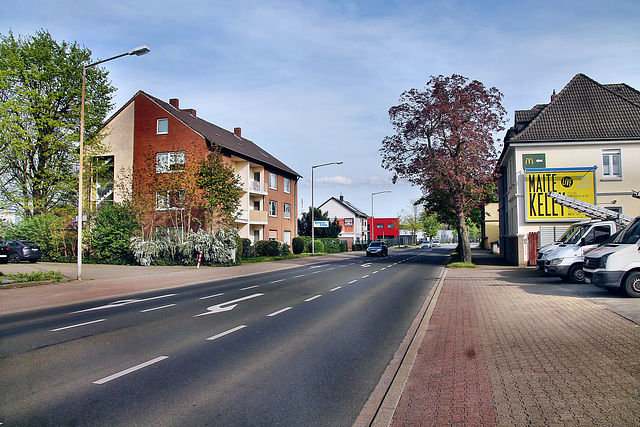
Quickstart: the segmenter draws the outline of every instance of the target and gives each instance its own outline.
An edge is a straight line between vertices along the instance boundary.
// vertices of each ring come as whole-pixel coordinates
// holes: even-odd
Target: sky
[[[103,64],[116,91],[114,113],[140,89],[165,101],[178,97],[181,108],[195,108],[197,116],[228,130],[241,127],[243,137],[250,139],[301,175],[298,188],[298,209],[306,212],[311,204],[311,166],[340,161],[344,164],[314,168],[314,206],[340,195],[364,212],[375,217],[392,217],[413,212],[412,202],[421,197],[421,190],[405,181],[391,183],[392,173],[382,168],[380,150],[383,138],[393,134],[387,110],[397,104],[404,90],[423,89],[430,76],[459,74],[500,90],[511,127],[515,111],[549,102],[553,90],[560,91],[576,74],[583,73],[602,84],[622,82],[640,90],[640,2],[629,0],[396,0],[316,0],[308,1],[240,0],[125,1],[121,0],[5,0],[0,10],[0,34],[31,35],[43,28],[57,41],[77,42],[92,51],[92,59],[105,59],[146,44],[152,51],[143,57],[129,56]]]

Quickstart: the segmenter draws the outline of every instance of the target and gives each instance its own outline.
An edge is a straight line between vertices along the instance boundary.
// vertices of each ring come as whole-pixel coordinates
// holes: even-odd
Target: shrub
[[[243,238],[242,241],[242,250],[241,257],[244,258],[252,258],[256,257],[256,253],[255,248],[252,244],[251,240],[247,238]]]
[[[91,219],[91,225],[89,233],[90,239],[90,247],[91,253],[97,261],[112,264],[116,264],[129,263],[132,259],[130,244],[131,237],[140,229],[135,212],[130,206],[121,204],[111,203],[105,203],[99,207],[96,213]]]
[[[226,265],[234,263],[238,259],[237,248],[237,231],[229,229],[224,229],[209,233],[201,229],[196,232],[189,232],[185,238],[181,250],[184,264],[189,264],[195,257],[196,261],[200,253],[202,253],[202,260],[208,264],[217,264]]]
[[[130,248],[137,263],[143,266],[150,266],[155,260],[159,259],[162,253],[167,250],[166,242],[162,240],[150,240],[146,241],[140,237],[133,237],[130,242]]]
[[[321,240],[323,244],[324,248],[324,250],[319,252],[333,253],[337,253],[340,252],[340,240],[337,238],[323,238],[319,240]],[[318,251],[317,245],[316,247],[316,251]]]
[[[257,242],[256,243],[256,254],[258,257],[263,256],[277,256],[281,255],[282,251],[282,242],[267,240],[269,241],[262,240]]]
[[[340,252],[347,252],[348,250],[348,246],[347,242],[341,242],[340,245]]]
[[[305,250],[305,241],[303,238],[299,237],[295,237],[292,241],[292,245],[293,253],[296,254],[300,254],[304,252]]]
[[[319,239],[315,239],[314,245],[315,247],[315,251],[316,253],[321,252],[319,253],[325,252],[325,250],[324,243]]]

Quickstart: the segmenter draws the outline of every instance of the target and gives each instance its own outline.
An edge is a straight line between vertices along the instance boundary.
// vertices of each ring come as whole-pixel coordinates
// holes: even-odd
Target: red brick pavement
[[[585,425],[640,426],[640,328],[638,324],[598,305],[591,300],[562,292],[561,286],[531,269],[494,266],[483,266],[475,269],[449,270],[419,352],[392,421],[393,426],[464,425],[502,426],[539,425],[580,426]]]

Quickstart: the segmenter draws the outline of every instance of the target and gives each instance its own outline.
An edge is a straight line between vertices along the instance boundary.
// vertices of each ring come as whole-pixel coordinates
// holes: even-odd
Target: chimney
[[[195,117],[196,117],[196,110],[194,109],[182,109],[184,110],[180,110],[186,112],[190,114]]]
[[[236,136],[240,138],[242,137],[241,134],[241,128],[239,127],[235,127],[234,130],[235,137]]]
[[[177,98],[173,98],[169,100],[170,106],[171,104],[174,108],[179,109],[179,99]]]
[[[554,89],[552,94],[551,97],[551,101],[555,101],[553,100],[557,97],[555,89]]]
[[[340,195],[340,201],[344,201],[344,198],[342,192]]]

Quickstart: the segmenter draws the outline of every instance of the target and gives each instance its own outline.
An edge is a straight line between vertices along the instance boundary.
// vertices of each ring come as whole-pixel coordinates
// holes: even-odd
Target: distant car
[[[4,242],[0,241],[0,264],[4,264],[8,263],[9,259],[10,251],[9,246],[4,244]]]
[[[31,263],[35,263],[40,259],[42,255],[40,247],[32,241],[13,240],[5,240],[0,242],[0,246],[7,247],[9,248],[9,258],[11,262],[18,263],[23,260],[27,260]]]
[[[440,239],[436,239],[438,238],[434,239],[433,239],[431,243],[431,247],[439,247],[441,246]]]
[[[430,248],[431,246],[430,247],[430,242],[426,241],[424,241],[421,243],[421,247],[422,249],[426,248]]]
[[[375,241],[370,243],[366,250],[366,257],[373,256],[388,256],[388,247],[386,243],[382,241]]]

